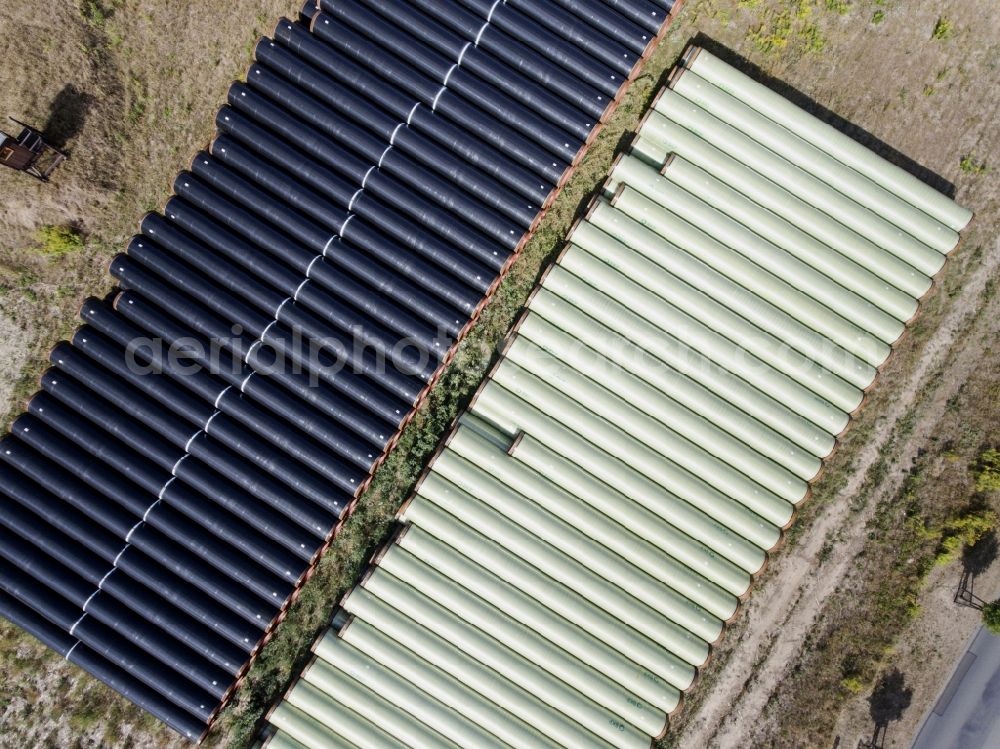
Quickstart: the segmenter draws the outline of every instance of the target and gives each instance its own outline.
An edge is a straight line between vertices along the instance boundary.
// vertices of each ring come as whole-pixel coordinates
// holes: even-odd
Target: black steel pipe
[[[560,14],[563,23],[567,23],[567,19],[580,18],[587,22],[593,29],[641,56],[653,38],[654,32],[626,17],[602,0],[555,0],[565,12]],[[514,2],[515,8],[519,4]]]
[[[324,538],[335,524],[338,517],[280,483],[254,464],[218,444],[203,433],[196,432],[185,446],[187,454],[196,459],[194,466],[182,456],[172,471],[162,471],[147,459],[123,462],[125,456],[115,458],[115,444],[87,446],[94,452],[108,452],[107,459],[120,463],[129,476],[155,493],[159,492],[172,475],[181,476],[178,470],[182,465],[185,469],[184,477],[206,495],[211,496],[233,494],[226,485],[231,481],[320,538]],[[98,382],[86,379],[89,373],[77,355],[61,357],[65,367],[73,367],[69,371],[101,395],[136,418],[157,408],[156,402],[119,382],[112,385],[110,377]],[[140,500],[132,503],[130,509],[140,516],[146,508]],[[90,480],[102,483],[103,475],[98,471]],[[209,472],[197,470],[199,462],[214,470]],[[113,483],[108,487],[114,496],[118,492]],[[84,464],[82,476],[92,476]]]
[[[405,64],[384,55],[375,54],[370,45],[361,51],[374,53],[374,58],[355,62],[348,51],[335,48],[328,41],[338,39],[349,43],[350,34],[336,33],[333,24],[323,25],[324,36],[311,34],[301,27],[283,20],[275,30],[275,39],[325,72],[364,92],[369,97],[390,109],[402,121],[436,135],[448,146],[449,141],[466,142],[468,137],[462,130],[472,133],[503,155],[501,163],[515,161],[536,176],[528,185],[539,192],[548,192],[544,183],[536,187],[536,179],[547,184],[549,189],[560,181],[563,170],[546,149],[533,143],[526,136],[512,131],[478,108],[454,95],[442,95],[448,106],[434,101],[441,87],[409,68]],[[436,111],[453,122],[460,130],[456,139],[454,131],[431,118]],[[380,68],[370,66],[380,60],[383,64]],[[400,97],[407,102],[403,107],[398,106]],[[314,30],[322,25],[314,23]]]
[[[321,9],[335,20],[320,15],[314,23],[321,24],[340,22],[346,24],[382,48],[411,63],[436,82],[447,87],[508,125],[530,136],[534,134],[553,154],[570,163],[595,124],[593,118],[543,90],[520,73],[494,58],[492,70],[486,78],[465,67],[466,55],[470,56],[469,65],[476,66],[476,57],[484,56],[469,45],[469,50],[462,46],[450,55],[427,44],[410,30],[408,14],[378,15],[353,0],[322,0]],[[480,58],[479,68],[487,67]]]
[[[436,114],[387,82],[377,77],[326,45],[319,43],[298,25],[279,27],[277,35],[288,48],[268,40],[258,44],[255,53],[259,65],[251,66],[246,83],[270,95],[268,76],[270,71],[336,110],[380,133],[402,147],[410,146],[408,153],[419,155],[428,143],[434,143],[529,199],[532,205],[541,206],[552,191],[554,183],[545,183],[531,169],[514,162],[503,152],[474,134]]]
[[[30,543],[22,536],[0,529],[0,554],[14,565],[13,579],[23,585],[30,586],[42,582],[79,609],[80,623],[86,620],[81,614],[96,620],[119,636],[166,665],[214,697],[216,701],[221,700],[233,682],[232,674],[207,661],[179,639],[138,616],[118,601],[46,553],[35,543]],[[83,629],[78,625],[73,631],[74,636],[88,643],[86,624]]]
[[[265,378],[257,378],[263,382],[255,383],[255,392],[250,394],[253,401],[266,407],[275,415],[306,433],[368,471],[374,458],[372,445],[349,432],[341,425],[313,412],[308,406]],[[210,371],[219,375],[225,383],[214,397],[219,409],[229,414],[227,401],[219,398],[229,387],[247,393],[243,384],[253,371],[241,362],[237,364],[228,352],[220,352],[216,363],[209,359],[208,346],[199,345],[200,352],[192,350],[198,364],[198,368],[191,367],[191,355],[185,354],[186,363],[179,364],[169,352],[140,350],[135,352],[136,358],[141,358],[142,366],[162,371],[175,380],[186,384],[200,374]],[[116,314],[96,300],[91,300],[84,304],[83,318],[100,331],[124,347],[142,338],[144,331]],[[175,338],[177,344],[185,343]],[[234,412],[238,418],[241,412]]]
[[[170,438],[164,443],[165,428],[174,430],[180,426],[175,417],[165,418],[163,414],[151,410],[141,422],[99,397],[64,373],[50,370],[42,376],[43,394],[39,394],[31,403],[33,412],[47,407],[42,395],[50,393],[68,406],[83,405],[79,412],[167,470],[171,470],[184,454],[183,447],[187,440],[180,442]],[[268,526],[260,530],[239,515],[221,506],[173,477],[158,494],[164,504],[182,512],[186,518],[237,548],[244,554],[290,585],[296,584],[306,570],[306,563],[275,543],[280,537],[267,534]],[[276,583],[258,587],[269,598],[269,591]],[[293,544],[286,538],[283,542],[286,547]],[[247,577],[259,577],[251,570]],[[182,522],[178,518],[173,525]],[[195,529],[196,536],[201,534]]]
[[[342,496],[328,494],[321,481],[303,473],[306,466],[323,472],[323,476],[349,492],[362,480],[360,472],[349,468],[336,456],[329,454],[303,435],[298,435],[252,404],[241,399],[239,393],[228,386],[210,381],[211,376],[202,371],[195,371],[183,378],[184,384],[207,395],[207,402],[195,401],[202,410],[200,415],[186,409],[196,427],[311,499],[330,509],[342,506],[347,500]],[[52,352],[61,369],[70,372],[101,394],[110,396],[116,404],[129,397],[129,391],[120,389],[120,382],[126,382],[155,400],[146,404],[150,408],[167,407],[190,397],[179,385],[162,375],[138,373],[127,365],[124,350],[117,347],[97,332],[84,326],[74,336],[75,348],[61,344]],[[106,372],[81,358],[78,349],[104,367]],[[283,451],[288,456],[273,453],[258,435]],[[109,371],[115,373],[121,380],[106,383]],[[250,427],[249,434],[242,426]],[[302,462],[301,466],[289,457]]]
[[[307,306],[317,291],[317,284],[324,291],[344,300],[401,336],[422,340],[433,350],[445,348],[436,334],[436,327],[391,296],[381,293],[366,283],[342,272],[331,272],[332,268],[324,263],[321,256],[312,256],[301,269],[289,264],[279,255],[269,253],[255,245],[245,241],[238,235],[222,227],[183,199],[174,197],[165,206],[165,215],[176,225],[211,248],[243,266],[285,293],[293,295],[297,292]],[[320,265],[324,268],[316,273],[316,265]],[[307,277],[310,283],[304,284]]]
[[[607,34],[579,18],[576,14],[568,12],[552,3],[540,3],[535,0],[508,0],[509,5],[520,11],[537,23],[541,24],[582,49],[588,54],[610,66],[626,79],[639,61],[642,49],[637,50],[612,38]],[[579,9],[575,13],[582,15]]]
[[[479,101],[474,102],[419,70],[408,62],[369,39],[358,36],[357,32],[340,24],[321,12],[312,23],[313,35],[332,48],[415,96],[420,102],[483,138],[499,149],[552,183],[558,182],[577,149],[565,145],[568,135],[545,125],[537,118],[524,115],[522,107],[509,99],[505,104],[513,110],[509,116],[503,116],[504,103],[487,97],[481,88]],[[531,125],[539,128],[541,137],[536,141],[531,139]]]
[[[555,123],[572,116],[572,122],[588,122],[588,132],[576,134],[585,140],[591,129],[608,107],[607,98],[575,76],[569,75],[541,56],[522,46],[522,56],[516,60],[504,59],[489,52],[479,33],[483,28],[483,22],[450,3],[438,9],[443,16],[457,8],[459,16],[467,16],[466,23],[460,18],[450,23],[422,4],[399,0],[363,0],[367,5],[404,28],[408,33],[441,52],[454,61],[461,60],[462,67],[516,97],[524,104],[539,108]]]
[[[246,618],[203,590],[198,582],[212,589],[212,581],[187,570],[171,569],[144,554],[135,546],[122,541],[123,546],[113,559],[113,565],[185,610],[200,622],[209,626],[230,641],[250,652],[260,638],[257,623]],[[22,427],[31,425],[34,435],[41,435],[43,441],[34,438],[34,444],[17,445],[20,439],[3,442],[4,459],[35,482],[109,529],[111,525],[105,525],[111,506],[108,495],[99,494],[57,466],[77,468],[84,462],[78,459],[79,450],[28,415],[15,421],[18,435],[24,435]],[[109,497],[119,503],[123,501],[121,489],[128,485],[119,475],[117,496]],[[127,538],[135,526],[134,522],[129,529],[119,534],[121,539]],[[61,463],[56,463],[56,456],[63,459]],[[183,577],[178,575],[178,571],[186,573]]]
[[[12,468],[0,463],[0,490],[11,498],[4,503],[0,521],[28,538],[35,539],[48,552],[106,593],[158,627],[174,633],[184,633],[184,642],[211,663],[234,675],[239,671],[246,659],[246,652],[191,616],[187,609],[168,606],[157,594],[112,565],[122,547],[121,540],[74,507],[62,501]]]
[[[219,569],[230,569],[235,560],[232,551],[216,565],[206,562],[153,526],[151,513],[160,507],[154,495],[145,494],[138,484],[132,486],[120,476],[109,475],[99,480],[92,471],[81,478],[96,491],[84,491],[82,487],[73,487],[71,480],[55,481],[66,498],[72,497],[76,507],[93,506],[108,497],[129,510],[137,504],[147,506],[133,515],[133,526],[122,537],[124,543],[132,545],[173,573],[199,588],[214,600],[222,602],[227,608],[254,625],[262,628],[273,619],[277,612],[276,601],[253,593],[239,581],[220,578]],[[91,443],[80,443],[85,440],[111,439],[73,413],[58,413],[53,407],[38,416],[45,419],[44,425],[27,415],[16,421],[15,435],[66,469],[77,473],[83,465],[89,467],[86,457],[60,437],[56,429],[72,432],[75,438],[81,440],[75,444],[96,453]],[[128,458],[128,452],[114,444],[109,452]],[[108,475],[118,463],[108,463],[103,470]],[[197,538],[192,528],[190,538]]]
[[[317,130],[354,148],[390,173],[396,174],[411,184],[415,173],[424,179],[433,178],[428,169],[442,175],[445,184],[454,185],[526,228],[533,222],[540,207],[518,192],[401,122],[376,109],[377,122],[361,121],[355,108],[351,104],[358,96],[329,79],[328,86],[339,91],[337,102],[342,104],[336,110],[282,77],[255,64],[250,71],[247,84],[237,82],[231,86],[228,98],[231,105],[264,123],[268,113],[256,104],[261,101],[272,102],[278,111],[287,112]],[[353,123],[353,128],[344,127]]]
[[[605,3],[613,8],[625,17],[644,28],[655,36],[659,33],[667,19],[669,12],[660,4],[646,0],[604,0]]]
[[[495,58],[522,72],[596,120],[602,118],[613,101],[614,91],[604,91],[571,70],[567,70],[554,61],[485,21],[453,0],[411,0],[406,4],[419,8],[429,18],[433,18],[434,29],[445,27],[452,29],[465,41],[473,43],[476,49],[488,53],[481,65],[486,65],[489,59]],[[374,7],[399,7],[400,0],[364,0]],[[479,60],[477,56],[475,72],[479,73]],[[419,28],[413,32],[420,35],[423,31]]]
[[[267,345],[256,345],[256,341],[240,333],[234,335],[231,324],[187,297],[135,264],[122,264],[114,266],[123,280],[123,288],[135,290],[147,299],[157,299],[161,309],[165,307],[172,311],[172,315],[208,338],[215,344],[243,359],[252,367],[301,387],[316,381],[325,383],[390,423],[399,424],[408,410],[403,402],[372,383],[363,375],[341,365],[339,371],[322,350],[317,352],[316,362],[301,356],[300,346],[286,349],[281,340],[269,336]],[[182,309],[187,312],[182,316],[177,313]]]
[[[305,569],[304,562],[310,560],[318,541],[300,525],[250,493],[225,480],[194,457],[184,459],[187,440],[174,442],[176,446],[172,451],[164,446],[158,449],[151,440],[141,443],[134,427],[129,433],[120,424],[127,421],[131,424],[150,422],[157,424],[166,417],[153,403],[130,400],[98,411],[96,407],[89,413],[100,414],[106,429],[119,429],[123,435],[130,435],[133,447],[165,467],[172,459],[171,477],[158,494],[162,499],[204,523],[211,521],[221,527],[230,525],[229,517],[243,522],[242,528],[234,529],[230,535],[244,544],[264,563],[289,581],[297,581]],[[42,379],[44,389],[57,395],[70,382],[70,376],[58,370],[49,370]],[[117,423],[109,420],[112,413],[120,415]],[[212,509],[212,502],[229,512]],[[296,556],[291,556],[277,546],[275,542]],[[256,540],[255,527],[263,536]],[[166,430],[156,432],[160,435],[170,434]],[[101,404],[95,397],[91,403]],[[79,389],[82,385],[72,383]],[[213,450],[221,449],[212,445]]]
[[[129,255],[118,256],[112,263],[112,274],[119,278],[125,288],[134,288],[152,298],[160,298],[154,293],[149,293],[151,286],[148,274],[151,270],[174,287],[182,289],[213,310],[246,329],[260,341],[273,346],[311,373],[329,380],[342,371],[358,372],[366,377],[369,389],[381,390],[394,395],[408,404],[414,404],[424,386],[419,378],[401,371],[383,355],[371,350],[364,339],[333,328],[309,313],[286,303],[281,323],[257,312],[242,301],[210,283],[189,267],[173,258],[150,241],[139,239],[129,245]],[[188,304],[174,310],[174,314],[183,319],[200,317],[196,306]]]
[[[242,84],[234,84],[228,97],[233,106],[223,108],[216,117],[220,131],[228,133],[256,152],[302,174],[303,179],[309,179],[308,161],[302,158],[303,153],[338,171],[342,169],[345,161],[341,154],[347,146],[361,155],[363,170],[354,184],[370,190],[388,203],[399,206],[398,195],[403,188],[416,191],[426,198],[428,208],[450,210],[461,225],[468,224],[473,228],[454,235],[441,234],[457,243],[473,231],[481,232],[490,240],[510,249],[516,246],[528,223],[516,223],[476,196],[476,192],[490,195],[493,180],[482,175],[483,187],[471,194],[464,188],[429,171],[386,142],[379,142],[360,127],[344,121],[330,110],[326,130],[336,133],[333,138],[296,118]],[[281,137],[272,135],[258,125],[264,125]],[[510,201],[524,201],[508,194]],[[422,213],[410,217],[421,219]]]
[[[324,189],[320,194],[231,142],[220,143],[221,138],[214,143],[213,159],[200,155],[193,163],[193,172],[221,192],[258,210],[261,205],[247,202],[249,180],[271,192],[270,202],[276,203],[278,194],[292,206],[324,224],[334,233],[342,236],[344,224],[353,213],[367,219],[394,238],[423,255],[468,285],[482,292],[487,290],[496,276],[495,272],[467,249],[459,248],[382,202],[330,174],[323,175]],[[283,210],[276,206],[269,213]],[[347,199],[342,198],[346,185]],[[331,197],[336,205],[331,205]]]
[[[489,40],[495,47],[490,51],[505,50],[508,46],[505,39],[499,35],[491,35],[491,29],[497,29],[522,44],[560,65],[563,69],[580,77],[613,99],[627,78],[603,60],[599,60],[571,42],[554,34],[551,30],[515,9],[505,4],[494,6],[493,0],[459,0],[464,6],[478,15],[484,22],[489,19],[489,24],[483,35],[483,40]]]
[[[443,327],[454,325],[457,333],[467,316],[456,313],[473,310],[480,299],[479,293],[461,283],[449,273],[424,260],[373,229],[354,229],[364,223],[357,216],[340,229],[354,236],[355,246],[342,246],[338,237],[309,219],[291,211],[278,217],[280,223],[266,223],[246,208],[224,197],[185,171],[173,183],[177,194],[214,220],[297,267],[324,284],[329,282],[328,273],[310,266],[318,255],[344,271],[366,281],[374,287],[391,289],[394,297],[405,301],[415,311],[425,315],[428,320]]]
[[[221,517],[219,511],[203,500],[201,514],[189,502],[183,503],[188,512],[182,514],[168,499],[163,499],[162,492],[158,495],[161,499],[143,515],[144,520],[183,547],[271,604],[282,601],[291,594],[298,579],[289,569],[276,574],[247,556],[243,551],[214,535],[202,525],[204,516],[215,516],[217,527],[222,520],[225,527],[224,536],[241,538],[232,530],[243,531],[244,522],[237,525],[235,517]],[[142,427],[127,419],[115,418],[117,412],[106,402],[89,394],[82,386],[66,387],[72,383],[64,376],[58,385],[59,401],[45,393],[38,394],[29,405],[29,411],[57,429],[64,428],[81,415],[120,438],[129,437],[134,441],[125,440],[131,447],[136,440],[148,445],[156,438],[152,433],[140,434]],[[304,570],[296,563],[300,575]]]
[[[124,640],[98,621],[81,613],[78,607],[54,591],[43,581],[33,579],[13,566],[0,561],[0,590],[34,610],[84,644],[100,653],[111,662],[125,669],[170,700],[199,719],[207,722],[218,699],[175,674],[169,676],[163,664]]]
[[[197,741],[206,730],[206,724],[150,688],[121,668],[112,664],[97,653],[62,631],[13,597],[0,593],[0,615],[22,628],[60,655],[81,668],[135,704],[189,739]]]
[[[185,351],[185,359],[204,368],[215,368],[246,393],[261,403],[272,404],[283,412],[292,414],[306,422],[310,408],[349,428],[381,452],[385,449],[392,434],[398,426],[385,422],[320,381],[310,386],[308,375],[274,371],[268,372],[267,376],[254,376],[255,370],[234,357],[230,351],[217,346],[213,349],[211,342],[192,329],[178,323],[141,298],[130,292],[122,292],[117,301],[119,316],[135,324],[135,328],[147,331],[174,350]],[[287,393],[298,396],[300,403],[289,403]],[[304,405],[307,411],[301,414]]]

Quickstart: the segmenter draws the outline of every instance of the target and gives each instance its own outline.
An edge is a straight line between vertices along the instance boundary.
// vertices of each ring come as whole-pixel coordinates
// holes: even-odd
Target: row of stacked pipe
[[[398,516],[403,525],[346,598],[301,677],[272,711],[264,740],[271,749],[558,749],[646,749],[660,735],[786,528],[901,333],[972,214],[704,50],[689,49],[597,199],[531,297],[497,364]]]
[[[54,350],[39,392],[0,444],[0,613],[189,738],[201,737],[274,627],[465,332],[664,28],[672,3],[646,0],[322,0],[260,42],[245,81],[234,83],[217,118],[218,136],[174,182],[175,194],[110,265],[121,288],[108,300],[89,299],[82,308],[84,327]]]

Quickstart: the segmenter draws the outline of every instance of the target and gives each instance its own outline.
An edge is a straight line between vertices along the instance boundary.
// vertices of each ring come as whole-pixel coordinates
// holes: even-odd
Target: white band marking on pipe
[[[189,456],[187,453],[183,454],[174,465],[171,471],[172,475],[176,476],[176,471],[177,469],[183,461],[185,459]]]
[[[305,285],[311,280],[307,277],[302,281],[296,289],[294,293],[292,298],[296,301],[299,294]],[[310,269],[312,265],[310,262]]]
[[[458,57],[456,64],[458,66],[460,66],[467,51],[474,44],[471,42],[467,42],[463,47]]]
[[[205,427],[205,431],[207,435],[208,432],[208,428],[213,420],[223,412],[217,410],[206,422]]]
[[[189,439],[185,445],[184,449],[185,453],[175,466],[179,464],[180,460],[183,460],[187,455],[190,447],[193,442],[204,430],[197,430]]]
[[[351,211],[353,210],[353,206],[355,201],[362,192],[364,188],[360,188],[353,194],[349,203],[348,210]]]
[[[83,620],[88,615],[85,611],[81,616],[71,627],[68,632],[69,635],[73,636],[74,632],[76,628]]]
[[[232,388],[232,385],[229,385],[219,393],[213,404],[215,409],[219,410],[219,404],[221,400],[227,391]]]
[[[416,102],[410,111],[408,115],[405,123],[409,126],[411,123],[412,116],[420,105],[420,102]]]
[[[447,86],[451,76],[454,71],[459,67],[459,63],[456,63],[451,66],[447,72],[443,82],[443,86]]]
[[[391,135],[389,140],[390,146],[394,145],[394,140],[400,128],[406,126],[406,123],[399,123],[394,129]],[[381,165],[381,158],[380,163]]]
[[[65,657],[64,660],[68,661],[72,653],[75,649],[80,643],[79,639],[73,645],[67,652]]]
[[[146,511],[143,516],[143,522],[147,521],[149,513],[159,504],[160,504],[162,500],[158,499],[152,504]]]
[[[176,476],[171,476],[171,478],[167,480],[160,491],[158,495],[158,499],[162,499],[163,496],[171,483],[176,480]]]
[[[249,381],[256,374],[256,371],[251,371],[247,376],[242,382],[240,386],[241,392],[244,392],[246,385]]]
[[[125,540],[126,542],[126,548],[128,548],[128,544],[130,544],[130,540],[135,531],[139,529],[144,523],[144,519],[136,523],[130,530],[126,536]],[[147,508],[146,514],[148,514],[149,510],[160,500],[156,500],[158,501],[148,509]],[[124,548],[119,554],[119,556],[124,552]],[[145,513],[144,516],[145,519]]]
[[[305,272],[305,275],[308,280],[314,264],[323,258],[322,254],[315,256],[308,266]]]
[[[365,187],[368,179],[370,175],[377,167],[376,165],[372,165],[367,171],[364,176],[362,181],[362,185],[361,189],[363,190]]]
[[[130,548],[130,544],[126,543],[124,547],[116,556],[113,561],[113,567],[112,572],[116,568],[119,561],[122,555]],[[107,574],[102,580],[102,582],[107,579]]]
[[[337,240],[339,235],[335,234],[331,236],[331,237],[324,246],[321,255],[325,256],[330,245],[336,240]],[[346,227],[346,220],[344,225]]]
[[[382,168],[382,163],[386,155],[392,150],[393,146],[390,138],[390,145],[385,148],[380,157],[377,163],[378,168]],[[402,125],[402,123],[396,127],[393,133],[394,138],[395,133]]]
[[[82,611],[86,612],[87,607],[93,599],[96,596],[102,591],[99,589],[97,589],[87,598],[82,607]]]
[[[283,308],[289,301],[294,301],[294,297],[289,296],[280,304],[275,313],[276,319],[269,324],[261,334],[261,340],[262,340],[272,325],[276,324]]]
[[[433,102],[431,107],[432,111],[436,111],[436,106],[438,102],[441,95],[446,91],[447,87],[446,85],[443,85],[439,91],[434,98]]]

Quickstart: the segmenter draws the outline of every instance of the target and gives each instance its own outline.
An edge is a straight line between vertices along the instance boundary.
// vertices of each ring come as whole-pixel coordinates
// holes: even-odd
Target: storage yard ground
[[[387,533],[389,523],[445,429],[477,385],[546,259],[558,250],[575,213],[602,180],[624,132],[634,129],[645,104],[687,41],[698,33],[745,56],[772,76],[870,132],[862,140],[879,151],[879,139],[957,186],[957,199],[978,216],[835,458],[792,534],[733,627],[664,742],[675,747],[784,746],[852,746],[887,720],[886,746],[906,746],[975,624],[977,614],[951,603],[963,562],[932,565],[945,539],[970,518],[979,456],[1000,441],[1000,300],[997,293],[1000,215],[1000,22],[986,1],[938,3],[891,0],[691,1],[493,302],[341,536],[211,738],[209,746],[246,746],[257,718],[301,668],[309,645],[326,624],[334,603]],[[0,10],[0,28],[25,62],[3,66],[1,108],[42,126],[56,101],[72,156],[49,187],[26,183],[18,174],[0,174],[0,226],[5,244],[0,250],[0,380],[4,407],[17,411],[35,383],[49,348],[75,326],[75,309],[85,296],[111,288],[104,266],[134,230],[140,215],[164,198],[171,177],[207,139],[229,81],[247,67],[253,39],[298,8],[278,2],[236,2],[214,7],[211,18],[184,2],[60,3],[42,19],[22,10]],[[180,746],[180,740],[7,625],[1,628],[0,746]],[[996,569],[977,576],[974,590],[984,597],[998,590]],[[83,242],[63,240],[44,226],[76,225]],[[984,491],[982,503],[999,500]]]

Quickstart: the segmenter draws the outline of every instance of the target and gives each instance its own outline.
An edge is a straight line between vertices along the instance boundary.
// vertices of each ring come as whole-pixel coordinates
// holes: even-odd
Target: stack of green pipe
[[[342,604],[334,625],[314,648],[315,658],[271,717],[277,749],[353,748],[646,749],[659,736],[774,547],[907,324],[971,214],[704,51],[696,51],[654,104],[629,152],[617,159],[603,193],[574,230],[556,264],[547,271],[499,360],[398,517],[405,524]]]

